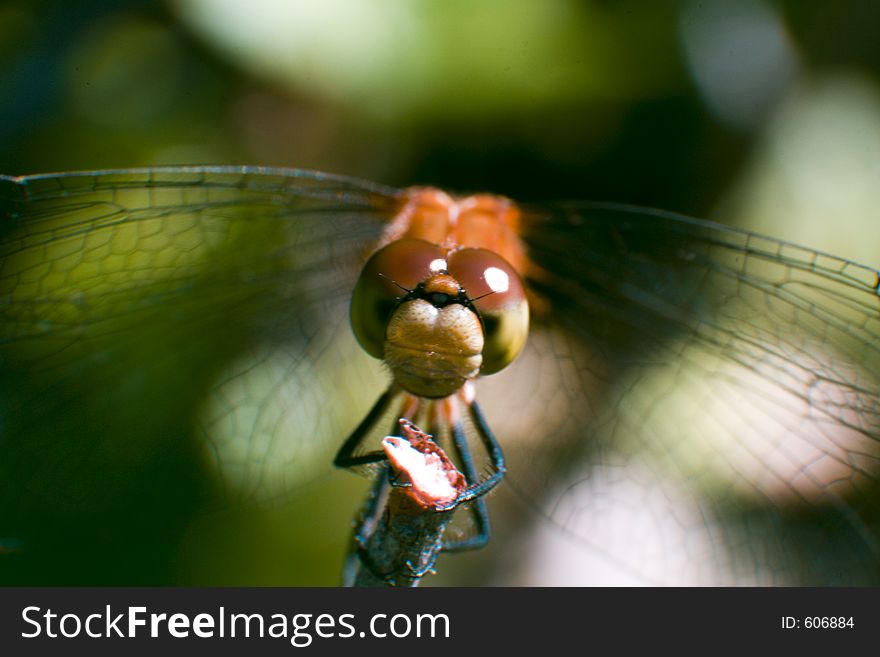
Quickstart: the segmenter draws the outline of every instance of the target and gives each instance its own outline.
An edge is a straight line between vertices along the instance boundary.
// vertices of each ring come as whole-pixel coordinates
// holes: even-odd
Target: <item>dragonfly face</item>
[[[455,200],[437,189],[415,189],[405,193],[407,199],[382,236],[379,249],[366,264],[353,293],[351,311],[352,325],[358,341],[371,356],[385,358],[400,385],[413,394],[435,398],[448,396],[479,373],[492,374],[506,367],[522,350],[528,331],[529,310],[520,273],[527,267],[523,247],[515,230],[520,216],[508,200],[484,195]]]
[[[623,206],[577,204],[520,209],[488,196],[456,201],[439,192],[413,193],[311,172],[222,167],[119,171],[0,179],[0,543],[14,538],[22,555],[35,555],[31,573],[90,573],[90,581],[132,583],[133,576],[107,577],[108,564],[139,563],[172,546],[187,521],[181,501],[197,499],[196,470],[246,495],[270,498],[331,471],[332,452],[382,388],[383,376],[360,351],[388,360],[389,324],[399,311],[402,333],[390,331],[400,355],[389,364],[397,389],[438,408],[475,387],[508,456],[505,482],[524,503],[516,517],[540,517],[546,533],[566,538],[565,558],[536,543],[534,564],[564,566],[561,577],[522,575],[512,581],[529,583],[874,584],[880,581],[880,311],[875,269],[773,239],[674,215]],[[415,273],[373,258],[407,239],[428,253]],[[505,300],[489,269],[504,271],[511,291],[522,282],[534,315],[528,328],[525,296],[504,304],[493,334],[490,303]],[[473,248],[494,254],[508,265],[460,265]],[[457,334],[444,328],[455,317],[467,317]],[[411,356],[417,342],[439,358]],[[471,229],[494,243],[469,243]],[[480,229],[500,214],[499,230]]]

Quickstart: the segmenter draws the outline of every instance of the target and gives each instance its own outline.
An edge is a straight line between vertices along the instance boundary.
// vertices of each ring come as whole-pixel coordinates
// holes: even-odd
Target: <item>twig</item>
[[[442,536],[452,517],[454,509],[448,507],[467,486],[465,479],[433,439],[409,421],[400,419],[404,437],[387,436],[382,443],[390,465],[382,470],[365,509],[361,523],[355,533],[355,547],[358,558],[350,583],[356,586],[417,586],[422,577],[431,571],[442,548]],[[384,507],[379,515],[382,498],[386,498]]]

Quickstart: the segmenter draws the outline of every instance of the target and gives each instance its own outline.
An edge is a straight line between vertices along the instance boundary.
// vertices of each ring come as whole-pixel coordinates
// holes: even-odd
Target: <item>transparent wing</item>
[[[38,569],[22,581],[66,581],[86,550],[102,549],[92,560],[103,581],[131,582],[130,562],[137,562],[144,581],[168,581],[161,569],[201,495],[218,481],[248,498],[286,494],[326,471],[340,440],[356,425],[387,382],[380,366],[357,348],[348,329],[347,300],[361,265],[398,202],[397,191],[314,173],[257,169],[187,168],[0,179],[0,536],[22,544]],[[479,399],[511,462],[507,482],[538,515],[520,583],[876,583],[878,567],[878,303],[875,271],[794,246],[693,220],[621,207],[573,206],[531,214],[525,237],[535,266],[528,275],[535,297],[535,329],[523,356],[508,369],[479,383]],[[511,549],[500,535],[490,545]]]
[[[876,271],[794,245],[700,221],[621,206],[575,205],[532,214],[526,238],[535,267],[530,283],[540,298],[529,352],[504,375],[486,382],[487,411],[507,447],[510,485],[550,523],[541,520],[520,580],[525,583],[782,584],[876,584],[880,573],[880,312]],[[520,411],[513,418],[498,409],[505,404]]]
[[[287,492],[328,470],[338,442],[368,408],[384,382],[380,367],[359,352],[348,329],[348,296],[369,249],[396,204],[395,191],[315,173],[248,168],[181,168],[53,175],[0,180],[0,509],[0,536],[21,540],[28,556],[44,551],[50,557],[32,563],[58,569],[24,576],[26,581],[67,581],[78,555],[102,546],[96,569],[106,582],[117,560],[121,579],[131,582],[131,564],[142,560],[143,581],[152,581],[148,564],[159,564],[193,509],[219,479],[236,494],[267,497]]]

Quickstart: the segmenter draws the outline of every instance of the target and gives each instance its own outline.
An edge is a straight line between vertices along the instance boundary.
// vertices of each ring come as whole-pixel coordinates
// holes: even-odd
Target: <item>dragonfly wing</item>
[[[526,238],[534,266],[529,282],[538,295],[532,350],[510,369],[527,382],[519,399],[509,388],[494,405],[510,404],[517,412],[486,411],[502,419],[495,429],[508,446],[510,483],[567,537],[563,550],[574,558],[564,564],[537,548],[534,573],[523,580],[559,583],[876,583],[880,577],[880,307],[875,270],[797,246],[702,221],[619,206],[574,205],[532,215]]]
[[[373,399],[356,386],[377,373],[348,332],[348,297],[362,263],[396,202],[394,191],[321,174],[281,170],[205,167],[123,171],[0,179],[0,396],[4,408],[0,425],[0,533],[63,555],[124,535],[152,551],[183,518],[218,468],[230,490],[250,496],[273,496],[327,470],[338,442]]]
[[[0,540],[20,539],[26,553],[45,549],[46,580],[58,583],[68,553],[114,544],[113,537],[127,536],[119,561],[147,562],[179,529],[203,486],[220,479],[235,492],[262,498],[289,490],[328,468],[333,452],[387,382],[376,362],[363,355],[348,330],[347,304],[358,270],[399,200],[397,191],[330,176],[295,171],[202,167],[0,179],[0,508]],[[573,206],[533,215],[525,236],[535,264],[528,281],[537,294],[535,331],[522,358],[481,387],[480,399],[509,456],[508,480],[575,549],[570,560],[535,558],[538,563],[565,565],[561,580],[545,573],[540,582],[607,581],[607,572],[621,573],[623,580],[656,583],[877,582],[878,303],[875,271],[811,251],[698,221],[622,208]]]

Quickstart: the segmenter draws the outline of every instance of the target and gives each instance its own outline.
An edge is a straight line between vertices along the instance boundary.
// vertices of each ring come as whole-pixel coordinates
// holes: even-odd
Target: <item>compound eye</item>
[[[472,301],[482,320],[484,331],[484,344],[481,374],[490,374],[501,370],[514,360],[524,345],[528,334],[529,312],[524,286],[517,272],[507,261],[492,251],[476,248],[463,248],[448,255],[448,271],[458,282]]]
[[[352,295],[350,317],[354,334],[363,349],[376,358],[382,358],[387,324],[401,297],[435,273],[446,270],[447,264],[444,250],[432,243],[416,239],[401,239],[387,245],[372,255],[363,268]]]

